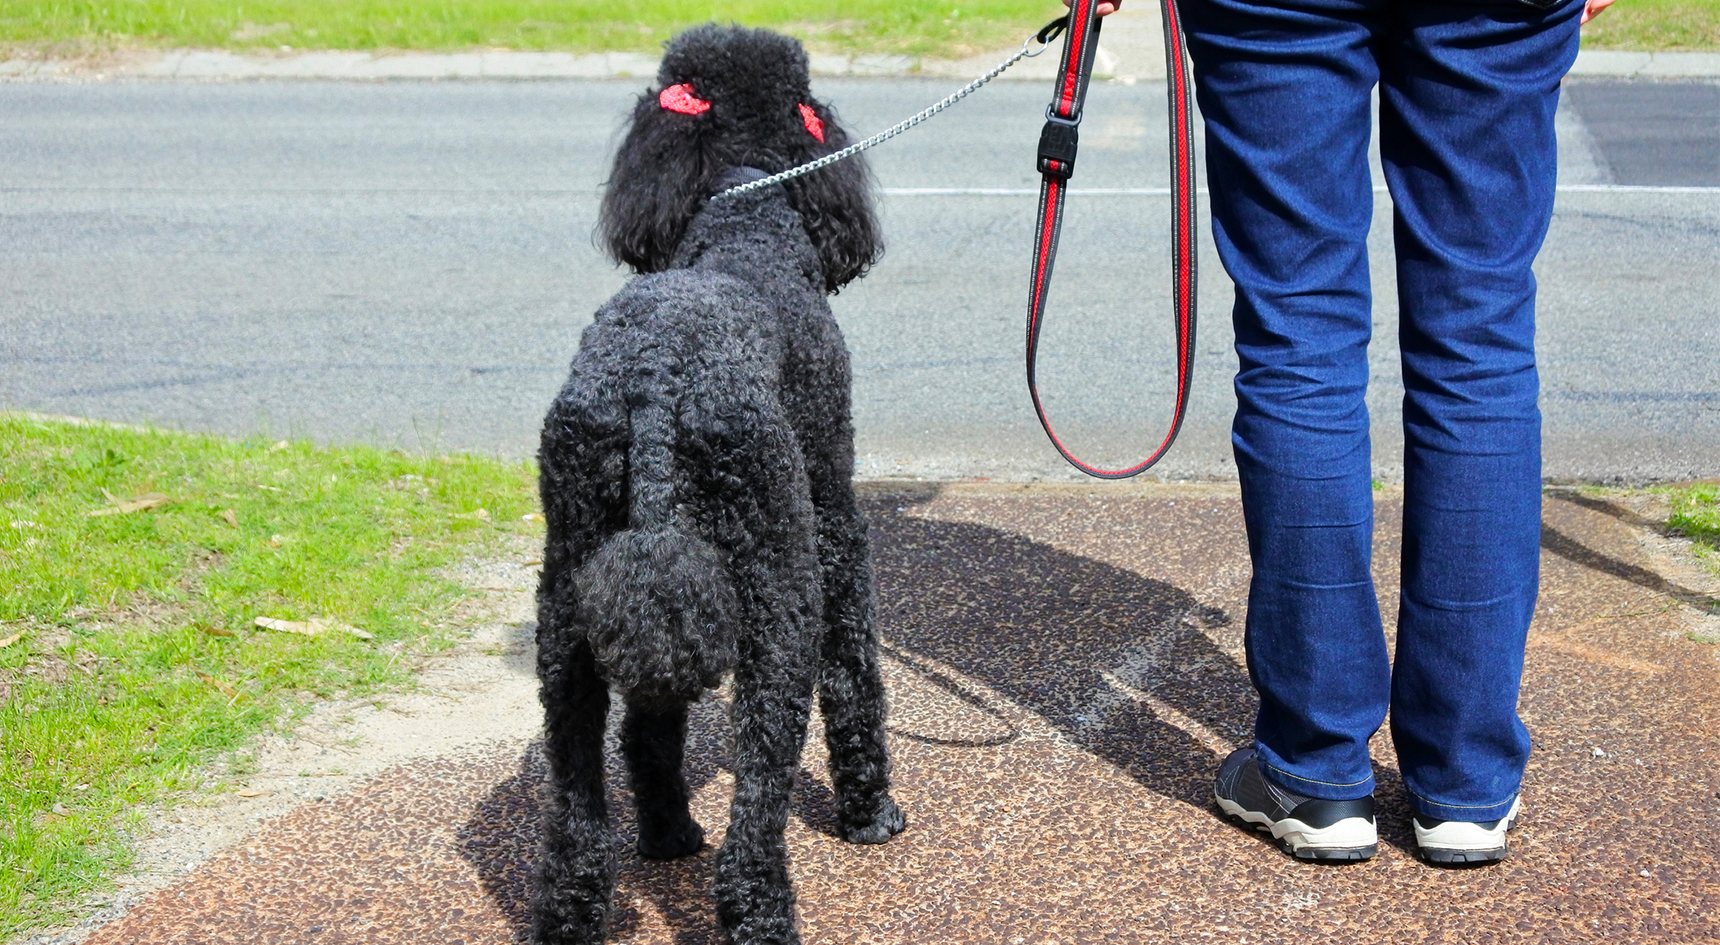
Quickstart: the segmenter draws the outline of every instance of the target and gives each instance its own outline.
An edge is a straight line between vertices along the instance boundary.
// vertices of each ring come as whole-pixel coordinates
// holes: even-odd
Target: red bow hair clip
[[[697,98],[690,84],[682,83],[664,88],[658,97],[659,105],[664,109],[687,115],[698,115],[710,109],[710,102]]]
[[[804,125],[809,134],[821,143],[825,142],[824,124],[813,109],[805,104],[798,104],[798,108]]]
[[[663,109],[682,114],[697,115],[709,110],[712,103],[697,97],[688,82],[665,87],[659,94],[658,103]],[[813,109],[805,104],[798,104],[798,109],[804,126],[808,133],[821,143],[825,142],[824,123]]]

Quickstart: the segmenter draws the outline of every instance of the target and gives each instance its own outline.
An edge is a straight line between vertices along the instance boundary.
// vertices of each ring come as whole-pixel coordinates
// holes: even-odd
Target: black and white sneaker
[[[1415,837],[1421,854],[1428,862],[1440,865],[1462,865],[1491,863],[1504,859],[1509,851],[1506,833],[1516,825],[1520,814],[1520,797],[1514,798],[1505,816],[1497,820],[1479,823],[1433,819],[1418,815],[1413,818]]]
[[[1286,851],[1301,859],[1328,861],[1359,861],[1373,858],[1378,848],[1373,796],[1353,800],[1335,801],[1299,796],[1264,779],[1254,747],[1233,751],[1221,765],[1215,781],[1214,800],[1222,812],[1235,822],[1271,834]]]

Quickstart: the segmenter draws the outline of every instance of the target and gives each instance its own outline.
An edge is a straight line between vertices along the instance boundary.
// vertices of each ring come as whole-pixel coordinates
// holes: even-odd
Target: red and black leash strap
[[[1160,460],[1174,441],[1185,416],[1192,380],[1196,322],[1196,246],[1193,160],[1192,93],[1186,67],[1185,37],[1176,0],[1161,0],[1167,61],[1167,105],[1170,121],[1173,299],[1178,379],[1176,401],[1169,431],[1151,455],[1136,465],[1119,469],[1102,469],[1078,459],[1061,443],[1047,416],[1036,384],[1036,355],[1068,188],[1077,152],[1078,128],[1101,26],[1095,10],[1101,0],[1070,0],[1068,18],[1061,23],[1066,39],[1053,101],[1049,105],[1038,149],[1038,166],[1042,180],[1027,329],[1026,364],[1028,387],[1036,414],[1056,450],[1070,463],[1087,475],[1108,480],[1135,476]],[[1059,32],[1050,25],[1040,34],[1043,41]]]

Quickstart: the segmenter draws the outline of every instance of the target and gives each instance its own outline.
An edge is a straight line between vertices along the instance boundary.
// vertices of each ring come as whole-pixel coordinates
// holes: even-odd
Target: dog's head
[[[639,99],[615,161],[602,203],[600,236],[611,257],[643,273],[666,269],[690,221],[702,210],[723,172],[745,165],[774,174],[839,149],[851,142],[830,108],[810,95],[807,56],[796,40],[766,31],[706,24],[680,34],[668,43],[656,85]],[[865,272],[882,250],[870,199],[868,171],[858,155],[783,184],[817,251],[828,291],[834,291]]]

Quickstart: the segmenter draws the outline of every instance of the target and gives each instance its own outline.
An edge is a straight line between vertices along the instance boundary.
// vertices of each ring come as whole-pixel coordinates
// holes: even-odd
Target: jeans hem
[[[1499,820],[1508,813],[1519,792],[1514,792],[1501,802],[1485,805],[1456,805],[1439,803],[1423,797],[1412,790],[1406,790],[1409,796],[1410,805],[1415,814],[1432,819],[1454,821],[1480,823]]]

